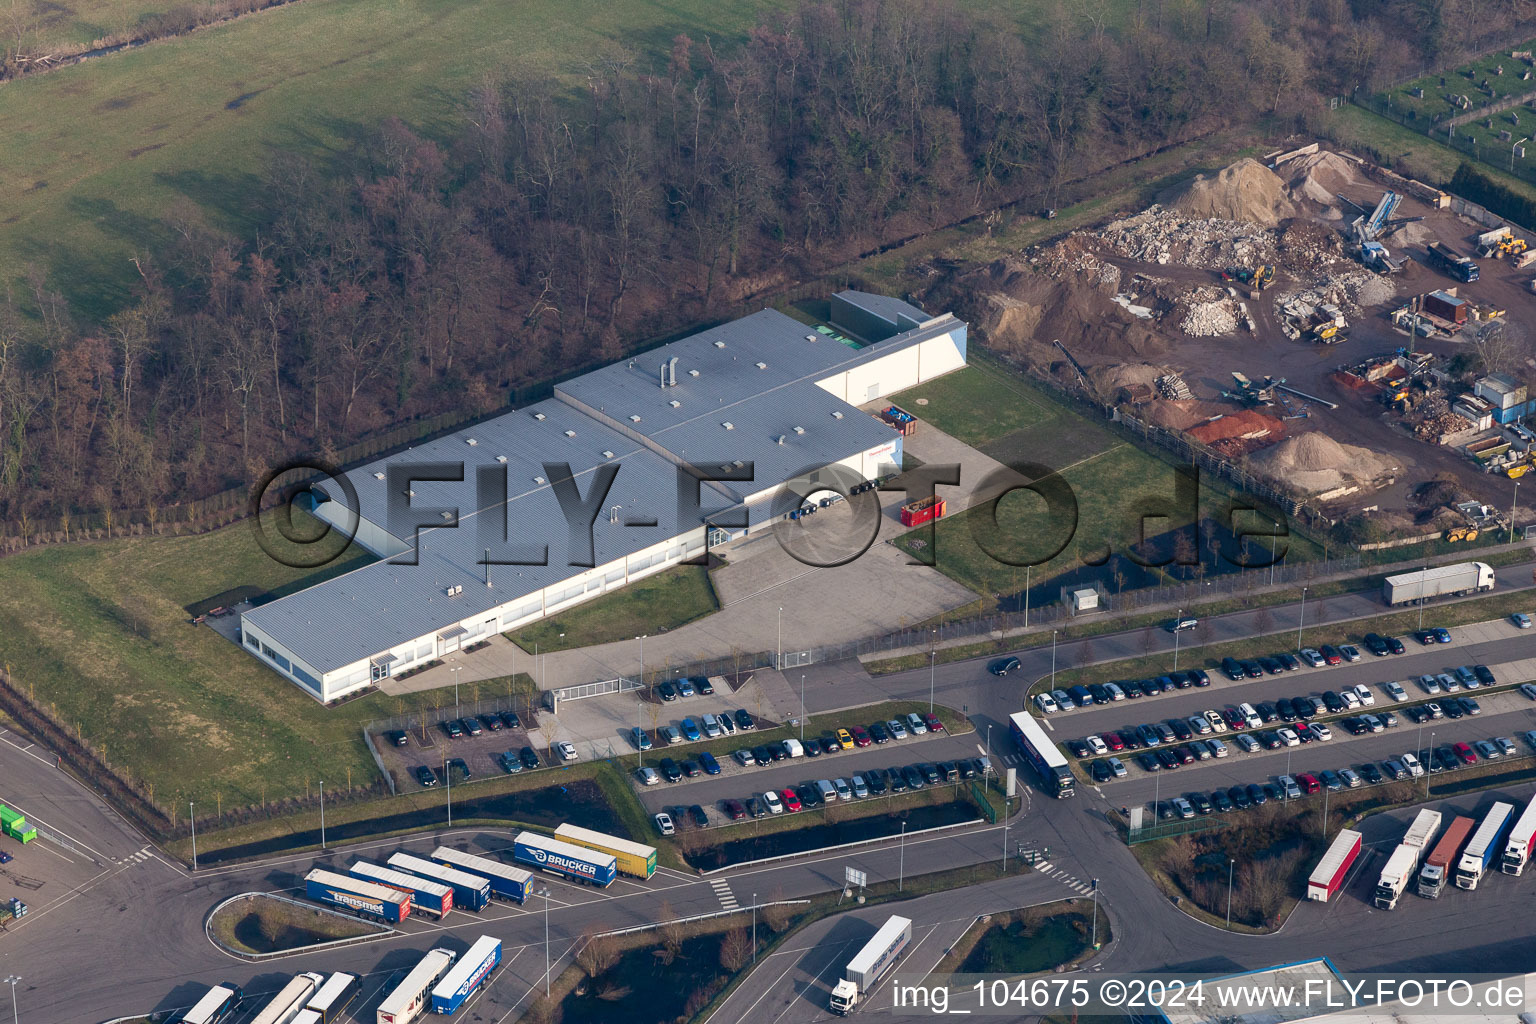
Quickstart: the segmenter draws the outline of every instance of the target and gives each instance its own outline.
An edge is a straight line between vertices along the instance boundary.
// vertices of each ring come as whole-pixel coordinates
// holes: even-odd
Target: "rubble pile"
[[[1468,421],[1457,415],[1446,410],[1427,415],[1414,425],[1413,430],[1415,437],[1420,440],[1438,443],[1439,439],[1445,435],[1452,434],[1467,428]]]
[[[1331,271],[1346,263],[1341,236],[1335,231],[1309,220],[1298,218],[1289,223],[1278,239],[1278,248],[1287,267],[1294,272],[1305,271]]]
[[[1273,233],[1255,228],[1251,223],[1220,219],[1193,219],[1157,204],[1135,215],[1112,222],[1093,235],[1079,233],[1061,244],[1081,238],[1078,248],[1089,239],[1116,255],[1147,263],[1187,265],[1219,270],[1234,265],[1247,266],[1275,263],[1278,253]]]
[[[1197,303],[1191,306],[1187,314],[1181,323],[1181,328],[1186,334],[1196,337],[1207,337],[1231,334],[1236,330],[1237,324],[1236,312],[1228,300],[1219,300],[1210,302]]]
[[[1358,168],[1348,159],[1325,150],[1284,163],[1279,169],[1286,174],[1291,194],[1298,200],[1309,200],[1327,207],[1338,203],[1337,195],[1341,192],[1357,200],[1352,191],[1366,183]]]
[[[1358,315],[1363,308],[1377,306],[1390,301],[1397,292],[1393,282],[1354,264],[1345,264],[1317,277],[1311,285],[1296,291],[1275,294],[1274,301],[1276,309],[1282,312],[1286,306],[1300,303],[1307,306],[1337,305],[1347,314]]]

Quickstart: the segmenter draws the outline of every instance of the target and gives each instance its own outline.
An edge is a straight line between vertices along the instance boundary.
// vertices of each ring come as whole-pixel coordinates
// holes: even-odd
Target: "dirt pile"
[[[1130,363],[1095,368],[1090,371],[1090,376],[1096,386],[1106,393],[1111,393],[1121,388],[1127,388],[1137,385],[1154,386],[1157,379],[1171,372],[1170,368],[1150,363]]]
[[[1255,456],[1254,467],[1285,486],[1306,495],[1320,494],[1348,485],[1368,486],[1395,475],[1400,469],[1391,459],[1365,448],[1340,443],[1317,430],[1291,438]]]
[[[1151,362],[1168,353],[1172,341],[1156,333],[1156,320],[1138,317],[1113,301],[1121,278],[1118,269],[1101,261],[1085,258],[1082,271],[1067,271],[1053,265],[1054,272],[1046,273],[1017,258],[1005,258],[980,269],[961,270],[937,283],[923,295],[924,300],[953,310],[978,330],[993,349],[1025,359],[1037,365],[1052,365],[1063,358],[1051,342],[1057,338],[1085,365]]]
[[[1292,195],[1297,200],[1309,200],[1324,206],[1337,206],[1337,193],[1342,193],[1359,202],[1351,191],[1367,183],[1353,162],[1332,152],[1323,151],[1289,161],[1276,169],[1283,175]]]
[[[1435,231],[1419,221],[1402,225],[1381,238],[1381,242],[1396,255],[1408,255],[1399,251],[1411,246],[1427,246],[1436,241]]]
[[[1278,239],[1278,249],[1287,267],[1297,270],[1325,271],[1345,261],[1342,239],[1339,233],[1313,221],[1298,218],[1289,223]]]
[[[1252,410],[1242,411],[1220,416],[1188,430],[1189,435],[1204,444],[1212,444],[1218,441],[1233,440],[1256,441],[1281,437],[1284,431],[1283,423],[1277,419]]]
[[[1225,168],[1213,177],[1200,175],[1160,196],[1160,204],[1192,217],[1246,222],[1271,229],[1295,214],[1295,207],[1286,196],[1284,184],[1276,174],[1251,158],[1245,158]]]

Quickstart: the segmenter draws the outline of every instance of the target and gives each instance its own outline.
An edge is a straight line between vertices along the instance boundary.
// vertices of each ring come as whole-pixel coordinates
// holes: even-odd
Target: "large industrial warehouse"
[[[771,525],[799,502],[782,499],[788,482],[816,483],[818,472],[835,464],[869,479],[893,474],[902,461],[901,435],[861,406],[962,367],[966,364],[966,325],[948,313],[932,316],[898,299],[847,290],[831,298],[831,329],[816,330],[774,309],[756,313],[557,385],[553,397],[347,473],[359,507],[351,511],[343,488],[330,483],[316,512],[341,529],[356,525],[356,540],[382,560],[242,614],[244,647],[325,703],[497,633],[536,620],[703,553],[706,542],[716,548]],[[409,463],[463,463],[463,482],[411,482],[407,527],[389,530],[387,468]],[[571,528],[546,466],[566,464],[583,500],[610,463],[618,469],[591,531]],[[704,482],[694,509],[678,478],[687,464],[724,476],[752,471],[751,480]],[[497,476],[504,467],[505,495],[477,508],[477,481],[482,468]],[[531,564],[486,564],[485,518],[495,539],[490,560]]]

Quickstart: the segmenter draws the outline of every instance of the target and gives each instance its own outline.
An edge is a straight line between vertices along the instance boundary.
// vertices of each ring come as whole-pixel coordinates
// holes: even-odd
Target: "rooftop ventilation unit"
[[[496,462],[504,464],[508,461],[507,457],[504,455],[498,455],[494,458]]]
[[[668,403],[673,409],[680,408],[681,403],[677,400],[672,400]]]
[[[477,439],[473,438],[466,438],[466,444],[470,446],[476,446],[478,443]]]
[[[676,365],[679,357],[673,356],[662,363],[660,369],[660,386],[663,388],[676,385]]]
[[[794,426],[793,431],[798,435],[803,435],[806,429],[801,426]]]
[[[383,472],[376,472],[372,475],[376,478],[374,479],[382,480],[386,479],[386,474]]]
[[[603,457],[610,459],[614,457],[614,452],[605,449],[602,453]]]
[[[815,334],[807,334],[804,339],[810,342],[815,342],[818,340],[818,336]]]
[[[726,347],[726,343],[722,340],[715,340],[713,344],[715,348],[722,349]]]
[[[455,596],[463,592],[462,585],[454,585],[447,588],[444,592],[446,596]]]
[[[416,493],[413,489],[409,489],[403,492],[407,497],[415,497]]]
[[[569,438],[575,438],[576,434],[574,430],[568,430],[570,429],[564,431],[564,435]]]
[[[641,422],[641,417],[637,414],[631,414],[629,418],[631,422],[637,423]]]
[[[839,419],[839,420],[843,418],[843,413],[840,411],[833,411],[831,415],[835,419]]]
[[[777,436],[775,440],[777,445],[781,446],[785,444],[786,438],[783,434]]]
[[[729,472],[732,467],[728,464],[721,464],[719,468],[724,472]]]
[[[734,425],[731,421],[726,421],[721,424],[724,429],[729,430],[734,430]]]
[[[444,509],[440,514],[441,518],[445,521],[451,521],[453,518],[453,512]]]
[[[745,464],[743,460],[733,460],[733,465],[737,468],[742,468]]]
[[[700,372],[696,369],[688,370],[689,376],[696,378],[700,376]]]
[[[759,361],[755,364],[758,369],[762,370],[766,370],[767,366],[765,362]]]
[[[535,476],[532,478],[534,483],[538,485],[542,485],[546,483],[545,477],[539,476]]]
[[[534,412],[532,417],[539,421],[543,421],[547,418],[545,414],[541,412]]]

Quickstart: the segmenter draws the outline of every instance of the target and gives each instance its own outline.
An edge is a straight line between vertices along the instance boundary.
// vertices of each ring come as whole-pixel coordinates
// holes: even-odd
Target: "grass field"
[[[506,635],[530,654],[536,650],[545,653],[624,640],[674,629],[716,611],[720,606],[706,567],[682,565],[660,572],[621,589]]]
[[[1489,99],[1488,94],[1479,88],[1485,79],[1501,98],[1536,90],[1536,78],[1523,82],[1519,75],[1529,67],[1524,61],[1511,58],[1509,48],[1486,55],[1443,74],[1432,73],[1377,95],[1376,100],[1383,102],[1390,98],[1392,108],[1399,113],[1411,111],[1426,128],[1436,116],[1443,118],[1476,111],[1479,105]],[[1470,111],[1464,111],[1452,105],[1446,97],[1451,94],[1466,95],[1473,105]],[[1536,41],[1530,41],[1511,49],[1529,51],[1536,45]],[[1413,96],[1415,88],[1423,90],[1422,98]],[[1496,74],[1495,68],[1503,67],[1503,75]]]
[[[1462,162],[1472,163],[1482,172],[1518,194],[1536,201],[1536,186],[1508,173],[1507,150],[1502,151],[1506,163],[1475,161],[1471,154],[1458,151],[1396,122],[1353,104],[1346,104],[1327,115],[1328,132],[1345,148],[1368,147],[1380,154],[1387,163],[1399,162],[1412,174],[1433,183],[1447,183]],[[1536,145],[1527,151],[1536,159]]]
[[[185,607],[241,585],[282,593],[361,564],[371,557],[358,548],[320,574],[308,575],[275,562],[258,547],[247,523],[197,537],[130,539],[43,549],[0,560],[0,656],[17,684],[82,732],[113,763],[154,788],[155,799],[165,805],[175,797],[195,798],[200,805],[232,807],[307,793],[324,778],[328,788],[371,783],[378,772],[361,739],[362,722],[439,702],[440,693],[428,691],[403,701],[377,694],[329,711],[207,627],[193,627]]]
[[[1050,411],[1004,373],[985,362],[973,361],[970,366],[893,396],[892,402],[967,444],[978,448],[1013,431],[1037,425],[1050,417]]]
[[[30,7],[34,14],[23,23],[29,27],[24,39],[27,46],[40,52],[48,52],[64,47],[89,44],[115,34],[132,33],[145,17],[184,7],[194,9],[210,5],[210,0],[192,0],[188,2],[173,2],[169,0],[63,0],[33,0],[30,4],[23,2],[21,8]]]

